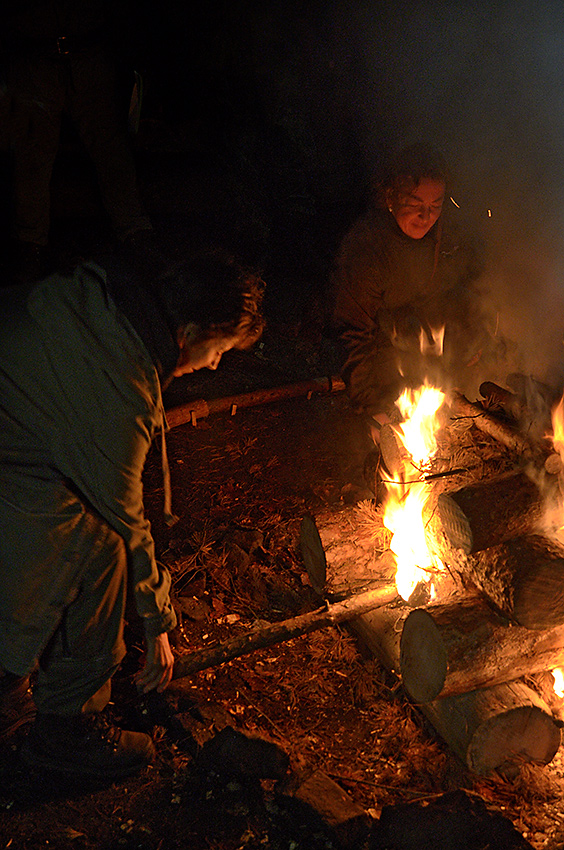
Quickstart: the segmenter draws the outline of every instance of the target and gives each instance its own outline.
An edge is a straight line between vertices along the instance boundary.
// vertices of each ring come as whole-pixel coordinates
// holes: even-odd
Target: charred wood
[[[465,580],[482,592],[498,611],[514,622],[529,629],[548,629],[564,624],[564,545],[554,538],[543,534],[532,534],[519,536],[470,556],[453,557],[451,564]]]
[[[529,533],[537,530],[544,512],[544,498],[537,484],[523,471],[471,484],[453,492],[440,494],[436,503],[444,532],[451,546],[469,554],[483,550],[516,536]]]

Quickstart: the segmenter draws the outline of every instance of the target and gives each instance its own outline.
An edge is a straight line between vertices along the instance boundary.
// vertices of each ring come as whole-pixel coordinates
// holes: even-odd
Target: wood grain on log
[[[451,411],[455,416],[468,417],[472,419],[477,428],[497,440],[518,455],[532,457],[534,453],[533,448],[527,439],[520,434],[515,428],[492,415],[487,412],[481,404],[471,402],[463,395],[455,390],[451,392]]]
[[[542,672],[560,666],[564,661],[564,625],[546,630],[532,630],[508,624],[507,620],[499,616],[480,598],[471,598],[466,600],[434,605],[412,610],[404,622],[400,644],[400,662],[403,687],[416,702],[429,702],[439,697],[446,697],[512,681],[523,676]]]
[[[540,534],[531,534],[517,537],[478,553],[453,560],[451,565],[485,595],[501,613],[520,625],[530,629],[547,629],[564,624],[564,545],[554,538]]]
[[[431,701],[417,705],[446,743],[471,771],[480,775],[488,775],[497,769],[508,771],[524,762],[547,764],[553,759],[560,745],[560,730],[545,702],[521,682],[513,682]],[[380,662],[387,670],[398,673],[400,668],[400,639],[404,622],[411,612],[407,606],[388,605],[348,621],[348,628],[355,633],[362,643]]]
[[[440,494],[436,503],[445,535],[453,548],[460,548],[467,554],[489,548],[513,537],[538,530],[544,511],[544,498],[537,484],[523,471],[471,484],[453,492]]]
[[[487,775],[496,770],[508,771],[524,762],[547,764],[553,759],[560,746],[561,737],[560,730],[545,702],[533,691],[521,682],[514,682],[433,701],[422,705],[421,710],[450,747],[461,759],[471,771],[479,775]]]
[[[376,579],[393,580],[396,569],[395,560],[387,547],[391,534],[384,529],[381,518],[377,517],[371,504],[364,509],[361,503],[338,510],[325,510],[314,517],[304,516],[300,529],[299,545],[308,570],[317,576],[316,585],[321,581],[324,569],[333,595],[351,594],[364,587]]]
[[[396,605],[388,605],[360,616],[348,622],[347,627],[359,638],[361,642],[382,665],[386,669],[399,676],[400,666],[400,640],[404,622],[410,611],[409,607],[404,603]]]

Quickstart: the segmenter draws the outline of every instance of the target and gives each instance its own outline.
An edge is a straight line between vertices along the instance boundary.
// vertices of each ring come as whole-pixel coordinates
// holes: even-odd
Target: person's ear
[[[386,206],[387,206],[389,212],[393,212],[393,195],[392,188],[391,190],[390,188],[386,190],[385,197]]]
[[[198,327],[194,322],[189,322],[187,325],[179,327],[177,331],[177,339],[178,345],[182,348],[189,342],[196,338],[198,331]]]

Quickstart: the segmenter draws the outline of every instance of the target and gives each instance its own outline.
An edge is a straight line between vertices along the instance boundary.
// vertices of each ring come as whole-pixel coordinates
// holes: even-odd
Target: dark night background
[[[488,280],[494,319],[518,345],[528,371],[560,380],[563,291],[562,222],[564,169],[564,6],[555,0],[388,2],[376,0],[324,0],[276,2],[272,0],[217,0],[203,4],[148,0],[130,5],[120,52],[126,94],[133,65],[143,74],[144,92],[141,126],[134,141],[141,185],[148,211],[163,236],[190,243],[220,241],[262,267],[285,308],[310,298],[323,306],[331,260],[340,236],[364,205],[370,180],[390,149],[424,137],[443,148],[454,169],[453,197],[485,236],[490,253]],[[54,239],[92,239],[97,208],[77,164],[71,129],[64,138],[54,181]],[[3,233],[9,230],[9,143],[2,133]]]

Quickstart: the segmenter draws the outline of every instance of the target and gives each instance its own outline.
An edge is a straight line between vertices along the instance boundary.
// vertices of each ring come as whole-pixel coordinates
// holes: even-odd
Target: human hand
[[[136,680],[137,687],[140,692],[145,693],[155,689],[160,692],[166,689],[172,678],[174,659],[167,634],[163,633],[154,637],[146,638],[146,653],[144,665]]]

